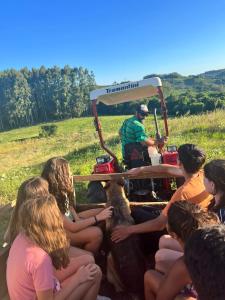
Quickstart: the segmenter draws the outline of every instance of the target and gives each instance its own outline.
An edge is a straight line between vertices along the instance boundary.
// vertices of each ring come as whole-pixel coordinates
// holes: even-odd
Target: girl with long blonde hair
[[[31,199],[34,199],[38,197],[43,197],[49,195],[48,182],[44,178],[40,177],[32,177],[22,183],[18,190],[16,204],[12,212],[8,227],[4,236],[5,242],[10,245],[11,245],[19,232],[19,210],[23,203]],[[59,270],[55,270],[55,275],[58,279],[61,282],[70,276],[78,267],[92,263],[94,263],[94,259],[93,255],[89,252],[79,248],[75,247],[70,247],[69,252],[70,262],[68,266]]]
[[[61,283],[54,277],[54,269],[66,268],[69,264],[69,243],[63,225],[61,215],[54,197],[51,194],[28,200],[22,204],[19,210],[19,232],[12,244],[7,263],[7,282],[10,299],[15,300],[21,299],[26,300],[36,299],[41,300],[56,300],[77,299],[92,300],[96,299],[101,279],[101,272],[97,265],[93,264],[89,264],[78,269]]]
[[[102,241],[102,232],[100,228],[95,225],[99,222],[111,217],[112,213],[112,206],[104,209],[93,209],[77,214],[74,208],[74,195],[73,178],[71,174],[69,165],[68,161],[60,157],[56,157],[48,160],[45,165],[42,173],[42,177],[48,181],[49,187],[49,192],[55,196],[57,203],[62,215],[64,227],[73,246],[77,246],[94,253],[98,251]]]
[[[28,199],[32,199],[38,196],[44,196],[48,194],[49,194],[48,187],[48,182],[41,177],[32,177],[22,183],[18,190],[16,202],[15,206],[13,209],[10,219],[9,224],[4,236],[4,240],[7,244],[11,245],[18,233],[18,220],[19,210],[22,204],[28,200]]]

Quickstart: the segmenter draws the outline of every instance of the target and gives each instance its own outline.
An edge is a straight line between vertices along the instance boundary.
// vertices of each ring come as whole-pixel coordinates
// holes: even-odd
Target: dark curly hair
[[[185,260],[186,265],[196,290],[198,294],[199,300],[224,300],[225,298],[225,228],[224,224],[211,227],[197,230],[192,234],[190,238],[187,242],[185,246],[185,250],[184,254]]]
[[[187,173],[193,174],[199,171],[205,162],[206,156],[204,152],[198,148],[197,147],[196,145],[192,144],[182,144],[178,149],[178,151],[179,159],[182,164],[184,168]]]

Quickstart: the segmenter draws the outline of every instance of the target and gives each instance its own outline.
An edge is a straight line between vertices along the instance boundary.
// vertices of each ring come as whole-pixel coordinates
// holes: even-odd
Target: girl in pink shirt
[[[4,236],[4,239],[7,244],[11,245],[19,232],[19,224],[18,220],[19,214],[19,209],[23,203],[30,199],[35,199],[36,197],[40,197],[44,196],[49,195],[49,187],[47,181],[41,177],[32,177],[22,183],[18,190],[16,204],[12,212],[8,227]],[[70,247],[69,252],[70,262],[68,266],[59,270],[56,270],[55,273],[56,277],[58,278],[60,282],[65,280],[68,277],[82,265],[86,265],[90,263],[94,263],[94,259],[93,255],[89,252],[85,251],[85,250],[74,247]]]
[[[61,215],[54,197],[50,195],[41,196],[24,202],[19,210],[19,216],[20,232],[12,244],[7,263],[7,282],[10,298],[12,300],[31,300],[35,299],[42,300],[50,300],[79,299],[92,300],[96,299],[101,279],[101,272],[96,264],[90,264],[81,267],[60,284],[54,276],[54,270],[53,265],[57,269],[66,268],[69,263],[69,254],[68,256],[69,244],[63,226]]]

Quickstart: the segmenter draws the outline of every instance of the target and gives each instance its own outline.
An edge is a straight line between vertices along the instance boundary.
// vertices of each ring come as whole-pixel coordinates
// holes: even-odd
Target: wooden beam
[[[147,206],[156,207],[160,209],[161,208],[165,207],[168,202],[164,201],[166,202],[162,201],[164,202],[130,202],[130,205],[131,209],[137,207],[143,207]],[[107,203],[89,203],[85,204],[81,203],[83,204],[76,204],[76,208],[77,212],[81,212],[89,209],[100,208],[104,208],[106,204]]]
[[[101,174],[82,175],[73,175],[73,178],[74,182],[93,181],[100,181],[115,180],[120,178],[129,179],[137,179],[156,178],[175,178],[167,174],[159,174],[151,172],[152,173],[144,173],[140,175],[136,176],[130,174],[124,173],[119,173]]]

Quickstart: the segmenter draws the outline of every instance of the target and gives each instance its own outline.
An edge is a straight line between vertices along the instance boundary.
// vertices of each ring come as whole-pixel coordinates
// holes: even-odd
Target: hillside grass
[[[56,156],[64,156],[70,163],[73,174],[80,174],[84,175],[92,172],[96,157],[105,153],[99,147],[97,134],[93,125],[93,117],[88,118],[72,119],[55,123],[58,127],[57,133],[54,137],[42,138],[38,138],[41,125],[18,129],[0,133],[0,207],[15,201],[18,187],[24,180],[32,176],[40,175],[43,165],[47,159]],[[170,132],[169,145],[174,144],[178,146],[184,143],[193,143],[198,145],[206,151],[208,160],[216,158],[225,158],[225,111],[216,111],[214,112],[202,115],[177,118],[169,119],[169,128]],[[121,160],[121,149],[118,132],[123,120],[129,116],[109,116],[100,118],[102,123],[103,135],[108,145],[117,155]],[[76,185],[77,202],[84,202],[86,193],[86,183],[80,183]],[[154,126],[153,119],[150,117],[145,120],[146,128],[150,135],[154,136]],[[0,229],[0,240],[9,216],[0,216],[1,220]],[[162,121],[160,121],[160,128],[163,128]]]

